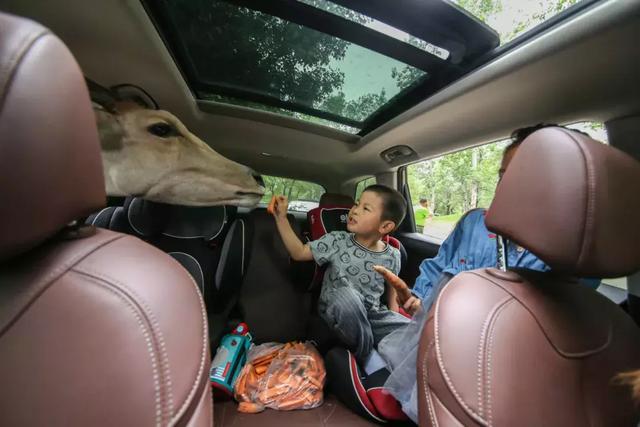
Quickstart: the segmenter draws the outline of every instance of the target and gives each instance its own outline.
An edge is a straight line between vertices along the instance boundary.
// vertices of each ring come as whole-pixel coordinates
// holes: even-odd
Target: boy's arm
[[[276,226],[284,244],[292,259],[299,261],[309,261],[313,260],[312,253],[308,245],[303,244],[293,230],[287,218],[287,213],[288,201],[286,197],[282,196],[277,196],[274,212],[274,216],[276,221]]]

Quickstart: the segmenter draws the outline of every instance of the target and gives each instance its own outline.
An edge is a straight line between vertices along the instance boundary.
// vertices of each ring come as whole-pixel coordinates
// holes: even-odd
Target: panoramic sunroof
[[[483,22],[493,19],[487,8],[475,10],[475,0],[457,0],[457,6],[446,0],[417,1],[413,0],[268,0],[142,0],[198,99],[231,104],[276,113],[362,135],[406,110],[478,65],[478,61],[500,45],[499,34]]]
[[[196,90],[198,97],[258,107],[261,100],[278,100],[292,108],[311,116],[315,114],[359,130],[360,124],[379,108],[400,92],[399,77],[394,71],[409,67],[410,85],[424,77],[426,73],[399,61],[371,50],[315,30],[257,11],[227,3],[214,1],[209,5],[210,17],[204,25],[192,21],[193,16],[186,10],[176,11],[174,18],[179,28],[192,27],[180,34],[190,54],[199,84]],[[255,101],[248,105],[242,100],[248,96]],[[210,29],[215,29],[213,38]]]

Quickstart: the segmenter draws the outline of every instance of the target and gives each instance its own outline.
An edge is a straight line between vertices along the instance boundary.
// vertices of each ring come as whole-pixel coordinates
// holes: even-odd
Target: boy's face
[[[383,211],[383,200],[381,196],[373,192],[364,191],[362,194],[359,201],[352,207],[349,213],[347,225],[347,231],[363,235],[379,234],[383,235],[393,231],[395,225],[392,221],[386,220],[384,222],[381,218]]]

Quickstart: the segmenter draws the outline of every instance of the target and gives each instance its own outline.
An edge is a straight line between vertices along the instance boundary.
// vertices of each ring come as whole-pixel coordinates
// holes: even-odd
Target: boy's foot
[[[325,358],[325,365],[327,373],[328,384],[332,391],[344,404],[355,412],[367,419],[378,422],[408,420],[406,416],[402,411],[399,402],[382,387],[390,374],[386,368],[378,369],[369,376],[359,367],[354,356],[346,349],[338,347],[329,351]]]

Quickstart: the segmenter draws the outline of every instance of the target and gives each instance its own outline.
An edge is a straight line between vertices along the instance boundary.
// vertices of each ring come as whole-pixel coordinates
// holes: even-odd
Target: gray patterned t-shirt
[[[378,252],[372,251],[359,244],[352,233],[341,231],[335,231],[325,235],[309,244],[315,261],[319,266],[329,264],[325,272],[319,301],[321,306],[329,302],[331,290],[342,287],[351,287],[359,293],[367,310],[379,310],[381,305],[380,300],[385,290],[385,282],[381,275],[375,272],[372,267],[376,265],[381,265],[398,275],[401,261],[399,250],[387,244],[384,250]]]

